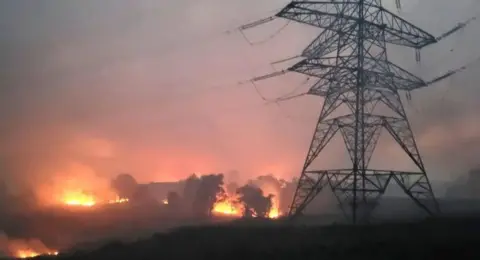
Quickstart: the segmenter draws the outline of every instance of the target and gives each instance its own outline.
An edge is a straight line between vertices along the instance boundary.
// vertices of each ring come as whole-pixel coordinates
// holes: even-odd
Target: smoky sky
[[[0,168],[5,175],[28,181],[48,180],[54,175],[74,175],[81,179],[81,171],[69,169],[86,167],[99,176],[111,177],[121,172],[129,172],[141,182],[171,180],[197,173],[238,171],[244,179],[269,172],[288,178],[297,174],[302,164],[322,101],[319,97],[306,97],[277,105],[266,105],[251,85],[237,85],[238,81],[273,72],[270,62],[296,55],[321,31],[291,22],[282,32],[263,44],[251,46],[239,33],[222,33],[243,24],[272,15],[289,1],[181,0],[169,1],[138,0],[73,1],[47,0],[29,1],[5,0],[0,2]],[[478,65],[473,64],[464,72],[431,88],[414,92],[409,113],[428,167],[434,171],[432,178],[444,179],[475,164],[480,138],[478,126]],[[469,27],[437,45],[422,51],[422,64],[415,64],[413,51],[395,47],[389,56],[417,75],[429,79],[469,62],[479,56],[480,30],[475,20]],[[401,15],[437,35],[479,12],[480,5],[472,0],[451,1],[447,0],[404,1]],[[264,97],[274,98],[287,93],[304,82],[305,76],[289,75],[259,83],[258,89]],[[279,20],[245,33],[251,41],[263,41],[284,25],[285,21]],[[326,152],[321,161],[335,160],[334,154]],[[385,2],[389,8],[395,5]]]

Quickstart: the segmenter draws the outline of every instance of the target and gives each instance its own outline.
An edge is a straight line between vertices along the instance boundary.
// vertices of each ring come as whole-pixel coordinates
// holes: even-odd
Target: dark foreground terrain
[[[263,223],[239,222],[231,224],[206,227],[196,227],[180,228],[168,233],[155,235],[148,239],[129,244],[111,243],[99,249],[88,252],[78,252],[68,255],[60,256],[56,259],[103,259],[237,259],[390,259],[480,259],[480,218],[451,218],[449,219],[431,219],[415,223],[403,224],[386,224],[371,226],[357,226],[335,225],[327,227],[306,227],[267,222]]]

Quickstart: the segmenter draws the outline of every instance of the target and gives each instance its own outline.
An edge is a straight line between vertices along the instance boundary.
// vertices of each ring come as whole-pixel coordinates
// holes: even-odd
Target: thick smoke
[[[0,181],[0,219],[4,224],[5,216],[13,213],[26,212],[30,211],[39,207],[38,199],[36,195],[32,189],[25,189],[20,192],[13,193],[9,191],[9,186],[4,181]]]
[[[312,97],[285,104],[281,111],[274,106],[266,107],[252,89],[248,87],[225,91],[204,91],[211,86],[223,85],[271,72],[269,62],[300,52],[319,30],[291,24],[281,35],[263,45],[251,47],[238,34],[217,38],[210,35],[264,16],[284,5],[285,1],[268,1],[259,5],[256,1],[213,1],[201,4],[190,0],[170,4],[142,1],[113,3],[114,7],[95,1],[57,4],[54,0],[32,6],[16,1],[5,1],[0,4],[1,53],[3,58],[0,65],[1,80],[0,125],[0,172],[18,186],[42,187],[40,197],[65,185],[63,176],[77,180],[80,186],[102,186],[119,171],[135,172],[140,181],[162,180],[169,181],[185,177],[187,172],[217,172],[221,169],[235,168],[245,172],[274,172],[285,178],[291,178],[292,172],[300,168],[322,99]],[[477,160],[479,137],[474,113],[479,110],[476,66],[472,65],[464,72],[436,86],[413,94],[412,124],[433,179],[446,178],[452,173],[466,172]],[[412,52],[393,49],[391,58],[419,76],[430,79],[477,58],[479,34],[478,19],[462,31],[423,51],[422,65],[415,65]],[[478,1],[423,0],[403,0],[404,4],[401,15],[437,36],[480,11]],[[290,75],[260,86],[267,96],[274,97],[286,93],[304,79]],[[217,12],[215,16],[204,14],[219,8],[236,12]],[[269,35],[270,28],[260,29],[258,35]],[[326,153],[322,158],[325,162],[336,158]],[[170,24],[183,24],[179,28],[171,29]],[[177,95],[192,90],[195,95]],[[292,121],[285,114],[302,119]],[[164,32],[161,36],[155,33],[160,30]],[[172,8],[168,15],[163,11]]]
[[[272,174],[267,175],[263,175],[256,178],[248,181],[248,184],[261,188],[265,195],[271,194],[274,196],[272,199],[278,202],[278,206],[281,212],[288,212],[293,196],[297,186],[297,179],[295,178],[289,181],[276,177]]]
[[[215,172],[222,168],[263,169],[273,165],[278,157],[291,158],[287,153],[273,156],[270,150],[284,146],[276,145],[279,138],[270,134],[273,128],[268,121],[271,115],[265,108],[251,118],[250,113],[260,106],[250,88],[235,89],[226,87],[260,71],[252,71],[245,57],[252,57],[253,67],[265,67],[269,58],[259,59],[238,35],[222,35],[223,31],[267,14],[281,6],[284,1],[272,1],[260,4],[255,1],[213,1],[201,4],[191,0],[168,3],[143,0],[134,2],[124,1],[106,4],[95,1],[59,4],[48,0],[32,5],[12,1],[0,2],[0,52],[3,58],[0,62],[0,122],[0,141],[0,172],[21,187],[47,184],[44,190],[50,191],[58,176],[74,176],[82,186],[94,186],[120,172],[135,172],[140,181],[175,181],[191,172]],[[249,150],[245,141],[255,136],[262,136],[257,151]],[[82,179],[92,171],[99,180]],[[88,173],[80,173],[72,165],[81,165]],[[254,128],[239,128],[238,123],[258,126]],[[214,92],[211,85],[227,86]],[[254,106],[247,112],[241,108]],[[233,13],[218,10],[237,10]],[[257,8],[250,9],[253,2]],[[214,16],[205,14],[215,12]]]
[[[0,189],[0,204],[2,225],[14,229],[26,237],[33,227],[46,232],[50,229],[40,217],[17,218],[20,211],[30,213],[48,204],[55,204],[65,190],[88,190],[110,194],[112,190],[133,200],[150,201],[150,194],[144,186],[133,188],[133,182],[112,187],[110,178],[119,172],[135,172],[139,182],[163,180],[175,181],[192,172],[217,172],[221,169],[238,169],[246,173],[273,172],[288,180],[301,166],[321,102],[317,97],[285,104],[281,110],[263,105],[254,91],[248,87],[225,91],[204,91],[214,85],[228,86],[232,82],[271,72],[268,62],[300,52],[319,30],[305,31],[301,26],[292,25],[275,40],[254,48],[245,43],[238,34],[216,41],[190,40],[185,36],[205,36],[225,29],[265,15],[267,11],[282,7],[286,1],[213,1],[206,3],[188,0],[165,3],[149,1],[123,1],[107,4],[96,1],[67,2],[45,1],[36,2],[0,1],[0,84],[0,171],[7,184]],[[480,152],[480,128],[477,114],[480,109],[478,64],[471,64],[465,71],[432,87],[413,93],[413,100],[406,103],[422,154],[434,180],[457,176],[476,166]],[[414,64],[414,51],[392,48],[391,59],[424,79],[430,79],[479,58],[480,27],[478,18],[466,28],[433,47],[423,50],[421,65]],[[209,215],[216,198],[225,193],[236,193],[252,175],[245,174],[225,184],[221,173],[208,176],[192,176],[181,182],[183,189],[176,190],[166,196],[169,208],[190,215]],[[480,4],[475,0],[402,0],[404,7],[400,14],[436,36],[480,12]],[[252,206],[272,194],[271,203],[278,202],[281,213],[287,212],[296,187],[296,180],[285,181],[272,176],[263,176],[246,182],[245,194],[255,194]],[[272,98],[287,92],[304,79],[288,77],[260,86]],[[170,46],[195,43],[187,48],[173,50]],[[337,159],[325,153],[322,158],[326,161]],[[183,91],[203,95],[178,95]],[[171,24],[183,25],[172,29]]]
[[[480,41],[479,17],[468,25],[468,26],[433,46],[422,51],[422,60],[421,65],[408,64],[409,69],[425,79],[429,79],[442,74],[452,69],[468,64],[466,70],[444,81],[423,90],[413,93],[413,101],[406,103],[410,113],[414,130],[417,135],[420,148],[433,180],[454,178],[477,166],[478,156],[480,149],[480,128],[475,117],[480,109],[480,103],[477,98],[480,93],[478,86],[480,65],[476,60],[480,57],[480,53],[477,47]],[[438,36],[456,25],[480,14],[480,5],[478,1],[472,0],[455,1],[443,0],[426,0],[424,1],[407,1],[406,9],[402,15],[418,24],[424,29]],[[400,55],[407,52],[400,50],[392,55],[392,60],[401,59]],[[411,58],[412,57],[404,54],[404,57]]]
[[[478,169],[473,169],[468,172],[468,175],[460,177],[453,182],[451,184],[447,191],[446,196],[449,198],[459,198],[476,199],[480,199],[480,168],[476,168]]]
[[[49,248],[41,241],[38,239],[14,239],[10,238],[2,231],[0,231],[0,257],[13,257],[20,258],[31,257],[39,255],[43,255],[54,254],[57,252]]]

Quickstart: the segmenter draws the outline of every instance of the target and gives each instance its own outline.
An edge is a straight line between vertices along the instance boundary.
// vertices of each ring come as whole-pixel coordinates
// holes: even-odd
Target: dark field
[[[163,207],[147,205],[122,204],[96,208],[76,208],[72,209],[58,208],[53,208],[40,211],[34,211],[16,215],[6,215],[0,216],[0,224],[4,232],[12,239],[38,238],[49,248],[64,251],[73,248],[88,248],[97,247],[115,239],[120,241],[136,241],[140,238],[150,237],[156,232],[162,232],[177,227],[187,225],[203,225],[211,223],[231,221],[227,218],[209,219],[202,219],[179,215],[171,214]]]
[[[450,218],[448,219],[430,219],[414,223],[400,224],[386,224],[367,226],[334,225],[326,227],[309,227],[288,225],[280,222],[254,222],[238,221],[234,223],[204,227],[192,227],[180,228],[168,233],[155,235],[150,238],[128,244],[116,243],[111,243],[99,249],[89,252],[78,252],[68,255],[60,256],[56,259],[170,259],[325,259],[463,259],[479,259],[480,231],[480,218]]]

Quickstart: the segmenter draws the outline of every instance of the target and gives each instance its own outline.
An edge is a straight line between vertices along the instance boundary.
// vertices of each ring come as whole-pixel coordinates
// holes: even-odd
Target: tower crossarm
[[[358,24],[359,20],[358,9],[358,0],[352,0],[350,1],[335,2],[327,1],[296,1],[292,2],[279,12],[276,16],[317,27],[337,32],[344,30],[352,25]],[[385,42],[392,44],[410,47],[419,49],[437,42],[435,37],[418,27],[389,11],[379,4],[373,3],[377,1],[365,1],[366,10],[362,18],[364,25],[364,36],[371,39],[377,37],[378,31],[382,31]]]
[[[400,17],[392,13],[384,8],[380,6],[375,6],[372,11],[375,12],[375,8],[377,9],[378,15],[371,15],[371,24],[376,28],[385,30],[385,42],[392,44],[410,47],[419,49],[429,45],[437,42],[436,38],[432,35],[423,30]]]
[[[318,1],[293,1],[275,15],[279,17],[310,25],[328,30],[332,30],[335,31],[336,29],[333,25],[338,22],[344,24],[348,23],[353,25],[357,22],[355,20],[338,14],[351,13],[353,14],[358,4],[352,1],[346,2]]]
[[[385,88],[409,91],[425,86],[426,82],[398,66],[388,61],[365,57],[363,72],[365,76],[365,84],[366,88]],[[338,57],[312,58],[305,59],[290,67],[288,70],[333,82],[334,81],[340,84],[354,83],[355,78],[358,71],[357,58],[354,56],[340,56]]]

